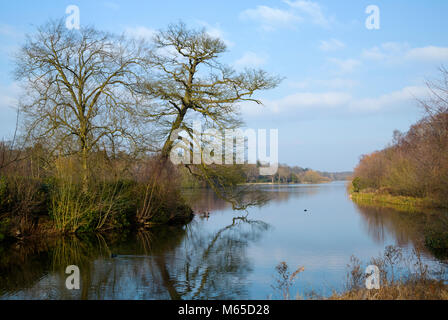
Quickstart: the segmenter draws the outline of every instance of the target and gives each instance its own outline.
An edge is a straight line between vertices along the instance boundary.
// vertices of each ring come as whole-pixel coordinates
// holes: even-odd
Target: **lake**
[[[286,262],[294,272],[298,267],[304,267],[291,290],[292,294],[304,294],[312,290],[326,296],[334,290],[342,290],[346,280],[347,266],[353,254],[365,262],[380,255],[388,245],[398,245],[405,252],[410,252],[416,247],[422,247],[422,227],[427,222],[421,220],[422,214],[401,213],[390,209],[361,207],[353,203],[347,194],[345,182],[334,182],[329,184],[311,185],[261,185],[257,187],[270,196],[271,200],[263,206],[251,208],[246,212],[236,212],[225,202],[219,199],[209,190],[185,192],[196,212],[210,212],[210,216],[198,215],[189,225],[182,227],[162,227],[146,232],[108,236],[97,235],[87,238],[74,238],[39,241],[35,243],[19,243],[9,247],[0,247],[0,299],[275,299],[280,298],[273,287],[276,274],[276,266],[281,262]],[[81,273],[81,290],[68,290],[65,286],[65,268],[69,265],[78,265]],[[422,260],[432,267],[447,268],[447,264],[433,256],[429,251],[422,249]]]

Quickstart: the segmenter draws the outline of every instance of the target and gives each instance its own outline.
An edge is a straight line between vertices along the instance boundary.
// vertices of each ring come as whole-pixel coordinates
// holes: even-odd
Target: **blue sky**
[[[448,62],[448,19],[444,16],[448,10],[448,1],[440,0],[425,1],[389,0],[303,1],[299,0],[281,1],[115,1],[33,1],[17,0],[0,3],[0,137],[9,138],[14,131],[15,107],[20,90],[11,73],[13,68],[11,56],[24,40],[24,35],[50,18],[64,18],[67,5],[76,5],[80,8],[81,24],[95,26],[100,29],[135,36],[150,37],[155,30],[165,27],[169,23],[181,20],[193,27],[205,27],[210,34],[221,37],[229,46],[222,60],[238,69],[246,67],[259,67],[286,78],[279,87],[259,96],[266,105],[262,108],[250,105],[242,105],[243,116],[249,128],[279,128],[279,162],[332,171],[352,170],[361,155],[385,147],[390,140],[394,129],[404,131],[423,115],[414,98],[422,98],[426,96],[425,80],[437,78],[437,67]],[[367,5],[376,5],[380,10],[380,30],[368,30],[364,24],[368,16],[365,12]]]

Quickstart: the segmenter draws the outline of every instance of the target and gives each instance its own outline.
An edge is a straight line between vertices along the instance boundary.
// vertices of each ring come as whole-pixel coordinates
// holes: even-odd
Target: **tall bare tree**
[[[210,36],[205,30],[188,29],[184,23],[171,24],[166,30],[159,31],[154,38],[154,49],[150,58],[151,72],[148,80],[144,85],[145,92],[154,99],[153,103],[157,106],[157,111],[152,111],[152,117],[158,120],[162,127],[162,135],[164,139],[162,150],[162,157],[168,158],[175,142],[170,139],[171,134],[178,129],[182,129],[192,132],[191,124],[187,121],[196,117],[203,120],[206,126],[221,129],[233,128],[242,124],[238,110],[238,103],[249,101],[261,104],[260,100],[255,99],[253,95],[259,91],[275,88],[281,82],[278,77],[268,75],[264,70],[247,69],[242,72],[237,72],[219,61],[220,56],[226,51],[226,45],[221,39]]]
[[[52,21],[39,28],[35,34],[28,36],[25,44],[18,53],[16,60],[16,78],[23,81],[27,91],[21,106],[26,118],[26,131],[32,138],[43,141],[54,150],[64,154],[76,154],[80,156],[83,172],[82,176],[84,187],[88,186],[89,154],[101,145],[113,148],[124,141],[129,148],[141,134],[138,118],[138,110],[139,100],[132,88],[141,72],[144,65],[146,51],[143,42],[132,41],[87,27],[79,30],[68,30],[62,21]]]
[[[171,136],[179,130],[186,132],[189,136],[191,143],[183,151],[193,154],[195,148],[201,150],[203,141],[199,141],[192,125],[193,120],[201,121],[203,130],[211,128],[221,131],[240,127],[242,123],[239,113],[239,104],[245,102],[262,103],[253,96],[260,91],[274,88],[282,81],[279,77],[268,75],[264,70],[246,69],[240,73],[219,61],[227,46],[221,39],[210,36],[205,30],[199,30],[189,29],[185,24],[181,23],[169,25],[167,29],[159,31],[155,36],[153,42],[154,46],[150,58],[150,72],[147,80],[141,87],[143,92],[152,99],[152,107],[150,117],[158,123],[159,133],[159,138],[162,142],[161,151],[161,157],[163,162],[169,158],[175,144]],[[208,183],[219,196],[231,202],[235,208],[245,208],[241,201],[252,197],[243,196],[242,190],[236,190],[235,186],[243,181],[237,177],[242,175],[238,166],[229,166],[207,165],[203,162],[195,165],[185,164],[192,175]]]

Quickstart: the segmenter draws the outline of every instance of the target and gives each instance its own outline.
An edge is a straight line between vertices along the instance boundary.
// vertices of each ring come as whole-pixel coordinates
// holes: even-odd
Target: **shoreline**
[[[189,225],[188,224],[193,220],[195,215],[192,209],[188,205],[183,212],[179,212],[164,222],[150,222],[143,224],[136,223],[135,221],[129,222],[129,225],[125,226],[118,226],[114,228],[100,230],[66,231],[58,230],[55,226],[55,222],[48,217],[40,219],[29,234],[22,234],[14,231],[14,229],[6,228],[1,232],[0,244],[4,244],[7,243],[12,244],[25,241],[39,241],[43,239],[51,240],[52,239],[63,239],[69,237],[80,237],[87,236],[87,237],[100,234],[105,236],[112,235],[137,232],[140,230],[148,231],[158,227],[170,226],[172,227]]]
[[[430,210],[446,210],[447,208],[439,205],[435,200],[428,198],[421,198],[406,196],[396,196],[388,194],[384,194],[375,192],[354,192],[351,190],[349,190],[349,196],[352,201],[360,205],[372,206],[379,207],[384,207],[394,209],[398,211],[411,212],[424,212]]]
[[[330,180],[328,181],[323,181],[315,183],[311,183],[303,182],[299,183],[293,182],[284,183],[280,182],[273,182],[275,183],[269,182],[263,182],[245,183],[241,185],[309,185],[322,184],[326,184],[334,182],[347,182],[350,180]]]

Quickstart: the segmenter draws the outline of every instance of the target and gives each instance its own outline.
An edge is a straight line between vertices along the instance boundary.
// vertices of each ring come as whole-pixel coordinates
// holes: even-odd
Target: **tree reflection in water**
[[[320,185],[290,185],[286,184],[280,185],[269,185],[271,184],[264,185],[262,184],[257,186],[260,192],[262,192],[267,200],[266,204],[271,203],[277,203],[286,202],[294,198],[298,198],[310,196],[317,194],[321,188],[326,186]],[[217,197],[213,191],[208,189],[193,189],[184,191],[184,196],[189,204],[196,213],[209,212],[218,210],[231,209],[231,204]],[[332,187],[329,184],[328,187]]]
[[[193,223],[186,227],[162,227],[130,236],[124,241],[104,237],[100,235],[90,239],[69,238],[43,242],[37,247],[35,242],[31,248],[24,244],[20,247],[11,247],[2,252],[2,260],[0,264],[0,297],[4,299],[24,298],[29,299],[227,299],[247,297],[246,286],[247,276],[251,269],[251,262],[248,258],[246,251],[249,244],[257,240],[269,227],[266,223],[249,219],[245,216],[233,218],[232,223],[215,232],[208,233],[203,230],[201,223]],[[81,290],[70,291],[65,288],[65,267],[73,264],[78,265],[81,271]]]
[[[392,236],[400,247],[412,246],[420,249],[427,254],[431,253],[439,258],[446,259],[446,253],[439,250],[425,246],[425,242],[429,237],[436,238],[445,238],[448,227],[448,213],[431,210],[427,212],[403,212],[388,208],[368,206],[364,206],[356,204],[358,211],[361,215],[367,232],[377,243],[383,243],[387,235]]]

